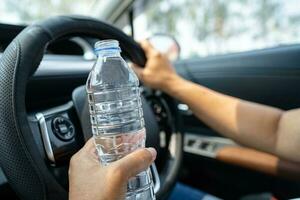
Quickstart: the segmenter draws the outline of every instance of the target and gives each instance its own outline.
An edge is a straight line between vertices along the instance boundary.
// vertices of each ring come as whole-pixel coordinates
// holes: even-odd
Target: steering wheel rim
[[[32,132],[29,126],[25,105],[26,84],[29,78],[37,69],[42,59],[46,46],[51,42],[62,37],[69,37],[73,35],[86,35],[98,38],[105,39],[111,38],[119,40],[122,49],[126,57],[143,67],[146,59],[143,51],[139,45],[131,38],[118,29],[92,18],[75,16],[60,16],[51,18],[30,26],[23,30],[11,43],[7,48],[1,57],[0,70],[0,135],[0,160],[1,166],[10,184],[14,190],[21,199],[67,199],[68,194],[65,190],[55,179],[50,172],[40,153],[37,151],[38,147],[32,136]],[[172,177],[166,178],[168,190],[174,184],[175,178],[179,167],[175,168],[173,166]]]

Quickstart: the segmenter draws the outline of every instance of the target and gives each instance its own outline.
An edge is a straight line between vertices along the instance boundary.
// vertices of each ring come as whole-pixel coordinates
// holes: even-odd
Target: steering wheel
[[[131,38],[118,29],[112,26],[97,20],[91,18],[75,16],[60,16],[51,18],[27,27],[15,38],[7,48],[1,57],[0,70],[0,135],[0,163],[9,183],[18,196],[22,199],[35,199],[39,200],[44,199],[67,199],[68,196],[67,187],[60,183],[57,173],[52,173],[56,168],[54,147],[54,139],[45,133],[48,128],[45,122],[45,116],[40,113],[36,115],[37,119],[33,121],[39,129],[34,128],[27,112],[25,104],[26,86],[29,79],[37,69],[43,57],[46,48],[48,44],[62,38],[74,36],[88,36],[100,39],[115,39],[119,41],[125,57],[138,64],[144,66],[146,59],[143,51],[139,45]],[[172,188],[176,180],[182,155],[182,135],[176,129],[171,132],[175,138],[173,146],[175,148],[173,154],[169,153],[165,156],[167,158],[159,174],[161,182],[157,195],[158,200],[164,198]],[[73,140],[60,140],[55,137],[55,141],[60,141],[59,144],[75,142],[82,145],[83,141],[78,143],[78,139],[91,137],[87,133],[88,123],[85,119],[90,119],[85,108],[86,95],[83,89],[78,88],[73,92],[72,101],[68,104],[69,108],[75,109],[78,120],[69,120],[70,123],[74,123],[74,127],[81,127],[83,131],[75,130]],[[148,145],[159,148],[159,129],[153,112],[148,103],[144,101],[143,106],[146,124]],[[80,145],[69,145],[68,148],[60,148],[60,155],[70,155],[80,148]],[[67,177],[67,170],[65,170],[63,175]],[[164,152],[160,150],[158,156]],[[52,111],[46,113],[56,114]]]

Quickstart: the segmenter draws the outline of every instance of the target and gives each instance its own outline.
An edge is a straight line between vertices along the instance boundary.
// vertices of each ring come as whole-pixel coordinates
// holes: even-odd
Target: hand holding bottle
[[[125,199],[126,189],[127,180],[140,172],[146,170],[155,159],[156,157],[156,151],[152,148],[143,148],[138,150],[107,166],[100,166],[93,139],[90,139],[80,151],[73,156],[70,162],[69,175],[69,200],[107,200],[105,199],[116,200]]]

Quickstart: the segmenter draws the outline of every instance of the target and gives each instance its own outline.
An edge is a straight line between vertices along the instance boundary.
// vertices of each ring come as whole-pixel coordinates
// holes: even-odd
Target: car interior
[[[107,1],[103,0],[75,1],[69,4],[64,1],[44,1],[30,0],[13,1],[5,0],[0,3],[0,82],[0,199],[67,199],[68,189],[68,169],[71,156],[81,148],[87,139],[92,136],[85,86],[88,75],[95,61],[94,43],[102,39],[117,39],[120,43],[123,58],[144,67],[146,60],[144,52],[137,41],[148,39],[155,47],[168,55],[177,73],[186,79],[231,96],[288,110],[300,107],[300,94],[298,90],[300,83],[300,4],[293,0],[283,1],[196,1],[189,0],[175,1],[117,0]],[[198,119],[187,105],[160,91],[149,88],[141,84],[143,108],[147,134],[146,145],[155,147],[158,152],[158,157],[151,169],[157,199],[167,199],[177,181],[223,199],[263,199],[262,194],[269,194],[275,199],[292,199],[300,196],[300,164],[281,159],[273,155],[245,147],[217,133]],[[183,19],[191,16],[196,21],[184,23]],[[248,19],[253,15],[262,17],[258,19]],[[256,34],[255,29],[259,29],[263,35]],[[61,128],[61,124],[67,129],[65,133]],[[235,26],[242,28],[232,32]],[[46,6],[49,12],[41,10]],[[248,9],[245,13],[239,10]]]

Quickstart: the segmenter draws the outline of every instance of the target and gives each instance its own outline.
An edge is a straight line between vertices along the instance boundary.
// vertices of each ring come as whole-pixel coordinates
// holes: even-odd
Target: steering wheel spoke
[[[78,125],[78,121],[76,118],[76,114],[74,110],[73,103],[69,101],[69,103],[40,112],[35,114],[39,128],[46,156],[51,165],[60,165],[68,163],[70,158],[75,152],[79,150],[83,143],[82,135],[82,131]]]

